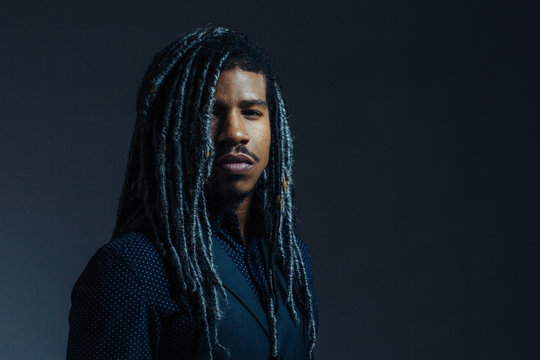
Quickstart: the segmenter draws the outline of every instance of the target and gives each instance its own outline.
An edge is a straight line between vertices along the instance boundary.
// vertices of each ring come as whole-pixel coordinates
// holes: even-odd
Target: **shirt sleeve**
[[[155,330],[152,325],[151,314],[143,291],[135,275],[114,251],[103,246],[92,258],[74,286],[72,293],[72,305],[69,315],[69,334],[67,352],[67,359],[149,359],[153,357],[152,351],[155,347]]]

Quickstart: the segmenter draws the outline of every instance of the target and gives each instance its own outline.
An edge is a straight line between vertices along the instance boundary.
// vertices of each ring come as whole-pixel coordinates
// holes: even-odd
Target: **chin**
[[[217,176],[213,177],[207,189],[211,195],[212,201],[223,206],[233,208],[240,204],[243,200],[255,193],[257,181],[252,181],[254,180],[245,176],[237,175],[239,176],[231,176],[223,177]]]
[[[218,194],[219,199],[222,204],[228,207],[235,207],[241,203],[245,199],[250,196],[254,192],[254,188],[247,190],[236,187],[232,187],[228,189],[223,191]]]

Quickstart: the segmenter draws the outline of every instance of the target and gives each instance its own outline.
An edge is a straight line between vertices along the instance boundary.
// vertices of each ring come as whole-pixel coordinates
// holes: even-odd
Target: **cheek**
[[[213,141],[215,142],[216,138],[217,126],[217,121],[214,119],[213,118],[210,124],[211,136]]]
[[[251,136],[251,144],[252,148],[255,152],[259,158],[259,159],[265,166],[268,161],[270,151],[271,139],[271,133],[270,126],[269,122],[267,123],[260,123],[256,126],[252,126],[248,131]],[[250,146],[248,142],[248,148]]]
[[[268,125],[261,140],[262,147],[261,148],[261,152],[265,152],[264,153],[264,156],[266,160],[265,162],[265,166],[268,161],[269,157],[271,142],[271,135],[270,126]],[[262,153],[260,154],[263,155]]]

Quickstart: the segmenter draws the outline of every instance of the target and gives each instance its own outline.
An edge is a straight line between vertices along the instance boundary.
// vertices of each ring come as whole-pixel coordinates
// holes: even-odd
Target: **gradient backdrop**
[[[317,359],[540,359],[540,236],[539,217],[540,145],[539,86],[540,76],[540,3],[409,2],[393,1],[299,3],[291,1],[240,2],[178,1],[66,1],[3,1],[0,10],[0,72],[1,76],[0,119],[0,359],[60,359],[65,357],[71,288],[92,254],[110,238],[122,184],[134,118],[135,97],[139,82],[154,53],[178,35],[209,22],[247,32],[267,48],[279,69],[296,139],[296,177],[299,233],[311,249],[320,315],[320,335],[317,348]]]

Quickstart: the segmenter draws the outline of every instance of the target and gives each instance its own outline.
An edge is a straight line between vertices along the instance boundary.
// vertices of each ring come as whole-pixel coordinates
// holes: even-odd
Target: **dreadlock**
[[[288,125],[286,107],[277,78],[264,51],[244,35],[225,28],[208,26],[186,34],[157,53],[142,81],[137,101],[137,117],[113,236],[119,236],[136,217],[144,213],[149,220],[153,233],[153,239],[165,264],[175,300],[180,306],[191,311],[206,336],[211,360],[213,345],[229,351],[218,342],[217,324],[223,315],[218,302],[219,297],[228,298],[214,266],[212,247],[212,233],[205,187],[211,176],[215,152],[211,131],[212,112],[217,82],[221,72],[233,68],[262,73],[266,78],[272,137],[269,162],[257,185],[267,226],[265,239],[270,250],[270,261],[265,266],[270,293],[266,310],[271,333],[272,355],[278,356],[277,321],[278,288],[276,271],[280,271],[286,279],[287,308],[295,322],[300,320],[294,305],[298,305],[308,323],[307,335],[310,346],[309,354],[312,358],[316,335],[313,305],[304,263],[295,236],[293,164],[292,136]]]

